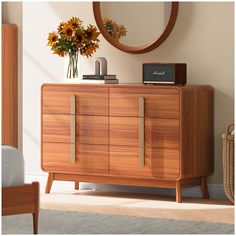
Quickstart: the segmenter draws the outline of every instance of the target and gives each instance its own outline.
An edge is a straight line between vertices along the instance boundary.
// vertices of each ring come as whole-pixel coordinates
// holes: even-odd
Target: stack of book
[[[119,81],[116,77],[116,75],[83,75],[83,80],[82,78],[81,83],[96,84],[118,84],[119,82]]]

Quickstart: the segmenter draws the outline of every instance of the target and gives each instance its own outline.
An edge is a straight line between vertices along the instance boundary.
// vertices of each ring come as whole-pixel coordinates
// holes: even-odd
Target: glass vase
[[[66,77],[70,79],[73,78],[78,78],[78,61],[79,57],[78,52],[74,54],[70,53],[69,53],[68,57],[69,57],[67,70]]]

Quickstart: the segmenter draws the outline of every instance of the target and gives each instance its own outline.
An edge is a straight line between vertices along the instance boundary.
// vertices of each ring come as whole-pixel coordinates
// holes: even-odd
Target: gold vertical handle
[[[145,149],[144,145],[145,128],[145,122],[144,103],[144,99],[143,97],[139,97],[139,157],[140,167],[144,167],[145,165]]]
[[[75,110],[75,97],[73,94],[70,98],[70,159],[71,163],[75,163],[75,152],[76,146],[75,148],[76,139],[76,135],[75,131],[76,129]]]

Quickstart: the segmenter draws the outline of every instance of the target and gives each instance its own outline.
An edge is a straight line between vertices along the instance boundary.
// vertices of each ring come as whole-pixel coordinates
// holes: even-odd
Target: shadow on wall
[[[24,133],[24,135],[25,133],[32,142],[33,143],[34,143],[36,147],[40,146],[40,141],[36,134],[30,133],[32,132],[27,129],[25,128],[23,129]]]
[[[62,21],[66,21],[67,20],[73,16],[80,18],[86,24],[91,23],[89,24],[94,24],[95,22],[93,15],[92,2],[66,2],[68,3],[62,2],[49,2],[47,3]],[[87,19],[88,21],[88,17],[89,15],[89,19],[93,19],[93,22],[86,22]],[[90,4],[90,8],[88,10],[88,4]],[[65,9],[65,5],[66,3],[66,7]],[[78,7],[75,6],[77,5]],[[63,19],[62,17],[63,15]]]
[[[49,78],[51,82],[57,82],[57,80],[53,75],[49,73],[47,69],[41,64],[39,62],[36,58],[37,57],[32,56],[28,51],[24,50],[24,52],[23,50],[24,56],[28,57],[31,62],[44,73],[47,77],[48,78]]]

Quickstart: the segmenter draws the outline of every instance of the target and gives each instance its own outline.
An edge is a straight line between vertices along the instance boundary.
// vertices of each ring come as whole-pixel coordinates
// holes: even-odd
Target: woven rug
[[[234,225],[232,224],[213,223],[197,221],[191,221],[167,219],[143,217],[127,216],[90,213],[66,211],[45,210],[41,208],[39,223],[39,233],[42,234],[234,234]],[[25,215],[19,215],[2,217],[2,234],[32,234],[32,215],[27,214]]]

